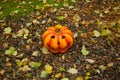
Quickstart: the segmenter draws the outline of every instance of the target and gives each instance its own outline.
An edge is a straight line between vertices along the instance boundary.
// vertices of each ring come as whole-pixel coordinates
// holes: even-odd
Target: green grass
[[[29,0],[19,1],[19,0],[16,2],[13,0],[9,0],[5,2],[0,1],[0,19],[3,18],[7,18],[9,16],[15,17],[19,17],[23,15],[26,15],[32,12],[36,9],[36,6],[43,7],[44,6],[43,1],[44,0]],[[64,3],[63,0],[62,1],[61,3],[58,3],[53,0],[47,0],[48,5],[49,4],[53,4],[57,3],[58,5],[58,7],[62,7],[63,5],[62,4]],[[69,3],[71,3],[71,0],[68,0]]]
[[[31,0],[27,0],[20,2],[22,1],[14,2],[14,0],[8,0],[8,1],[4,3],[0,2],[1,10],[0,10],[2,13],[1,15],[0,13],[0,18],[2,18],[6,17],[10,15],[13,16],[20,16],[24,14],[27,14],[33,11],[34,11],[36,5],[42,6],[43,5],[42,2],[39,2],[35,0],[29,1]],[[31,4],[29,3],[32,2]],[[18,13],[15,13],[16,12]],[[15,15],[13,15],[13,14],[14,14]]]

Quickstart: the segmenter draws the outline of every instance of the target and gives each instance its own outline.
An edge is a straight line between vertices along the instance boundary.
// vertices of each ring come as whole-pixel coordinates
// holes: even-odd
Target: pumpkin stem
[[[55,26],[55,32],[58,33],[61,31],[62,26],[59,24]]]

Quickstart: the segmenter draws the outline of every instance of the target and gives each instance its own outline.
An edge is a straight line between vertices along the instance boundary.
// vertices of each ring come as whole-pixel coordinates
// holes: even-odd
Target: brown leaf
[[[0,69],[0,74],[2,74],[2,76],[5,72],[5,70],[3,68],[1,71]]]
[[[30,45],[26,45],[26,47],[25,45],[26,49],[30,50],[28,49],[30,49]]]
[[[81,33],[81,37],[86,38],[88,37],[86,33]]]
[[[3,47],[6,48],[8,47],[8,43],[6,41],[4,44],[3,42]]]
[[[9,0],[2,0],[2,3],[4,3],[8,1]]]

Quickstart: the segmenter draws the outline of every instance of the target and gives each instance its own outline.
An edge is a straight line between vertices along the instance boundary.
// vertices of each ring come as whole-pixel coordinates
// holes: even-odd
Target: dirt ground
[[[86,0],[82,0],[74,3],[73,6],[67,6],[67,5],[61,8],[57,8],[49,7],[43,10],[38,9],[29,15],[15,19],[14,19],[10,16],[5,19],[1,19],[0,22],[0,79],[3,80],[120,80],[120,1],[118,0]],[[62,54],[53,54],[50,52],[44,52],[46,51],[43,46],[42,36],[43,32],[49,27],[57,24],[59,24],[67,26],[73,33],[74,35],[74,43],[73,45],[66,53]],[[47,64],[51,67],[52,67],[51,73],[46,75],[42,76],[42,72]],[[83,46],[85,46],[85,50],[89,53],[86,55],[82,52],[83,48]],[[41,64],[39,65],[35,65],[34,63],[31,67],[31,62],[37,62]],[[7,28],[9,32],[6,32],[5,28]],[[15,49],[11,49],[11,47],[13,48]]]

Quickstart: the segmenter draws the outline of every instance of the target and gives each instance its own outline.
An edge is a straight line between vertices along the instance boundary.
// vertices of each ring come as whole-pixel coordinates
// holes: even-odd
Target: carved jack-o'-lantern
[[[51,27],[48,28],[47,31],[44,32],[43,37],[42,37],[44,42],[44,46],[48,49],[53,53],[63,53],[67,51],[69,47],[70,48],[72,46],[73,42],[73,34],[72,33],[67,27],[63,26],[62,26],[58,24],[58,25]]]

